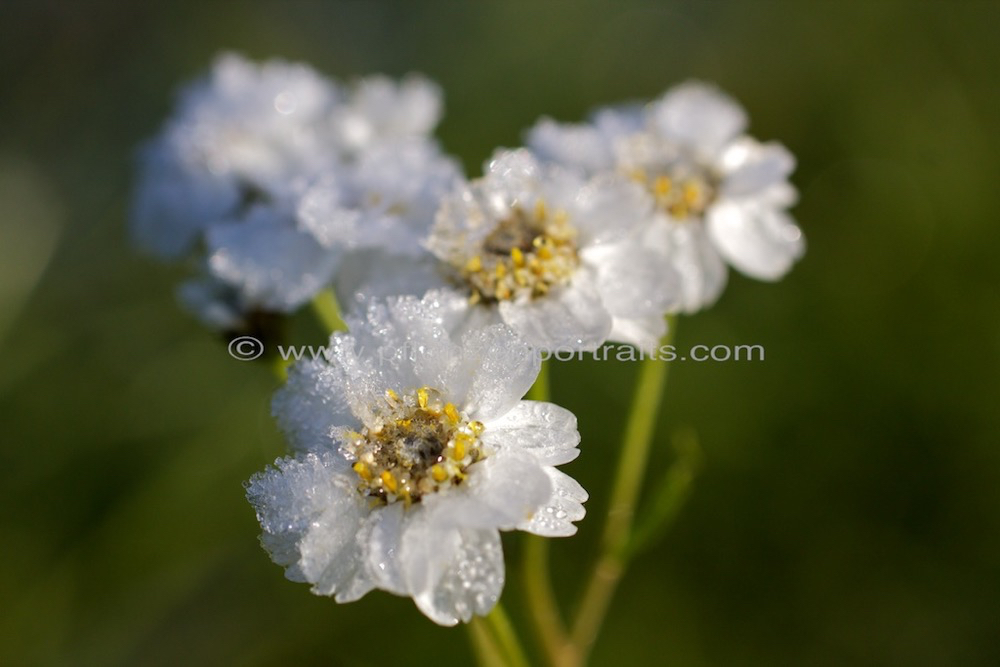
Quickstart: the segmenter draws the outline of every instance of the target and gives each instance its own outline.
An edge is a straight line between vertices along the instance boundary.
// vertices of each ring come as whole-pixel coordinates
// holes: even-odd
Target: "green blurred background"
[[[810,246],[806,257],[784,281],[772,286],[735,276],[717,307],[680,322],[678,344],[763,344],[764,363],[675,363],[649,476],[656,479],[672,461],[669,435],[682,426],[697,430],[705,460],[691,498],[670,532],[636,562],[619,593],[593,658],[596,665],[1000,665],[1000,461],[998,434],[1000,93],[997,3],[925,2],[722,3],[448,2],[61,3],[9,0],[0,5],[0,510],[0,665],[283,665],[468,664],[466,634],[433,626],[406,600],[378,592],[344,607],[285,580],[257,543],[258,528],[240,483],[283,451],[267,407],[275,382],[265,367],[231,360],[222,345],[174,305],[173,289],[182,272],[136,255],[127,245],[125,222],[134,147],[166,118],[176,85],[200,73],[220,49],[305,61],[333,77],[421,71],[440,82],[447,94],[441,140],[474,174],[495,146],[519,144],[521,132],[543,114],[574,121],[596,105],[651,96],[690,76],[715,81],[747,106],[756,137],[783,141],[798,156],[799,218]],[[597,538],[634,366],[577,362],[554,369],[555,398],[579,414],[585,454],[567,468],[593,495],[578,536],[552,545],[557,591],[570,606]],[[507,535],[509,609],[523,628],[517,538]]]

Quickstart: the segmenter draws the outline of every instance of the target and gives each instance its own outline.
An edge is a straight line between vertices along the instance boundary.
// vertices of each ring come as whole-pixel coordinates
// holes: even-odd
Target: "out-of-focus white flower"
[[[397,82],[384,76],[373,76],[357,80],[346,93],[344,102],[335,108],[329,128],[340,150],[349,155],[355,155],[381,143],[428,137],[440,120],[442,109],[442,94],[438,85],[420,75],[410,75]]]
[[[305,192],[298,206],[299,227],[308,231],[325,247],[355,250],[376,249],[395,255],[416,256],[425,253],[420,241],[428,234],[441,198],[461,181],[461,171],[453,159],[442,154],[436,145],[428,141],[406,140],[372,146],[359,155],[354,164],[317,181]]]
[[[349,602],[376,588],[412,598],[423,613],[439,624],[449,625],[488,613],[499,598],[504,581],[504,564],[498,530],[519,529],[546,536],[573,535],[587,495],[580,485],[554,467],[576,458],[579,436],[573,414],[553,404],[520,400],[538,374],[539,357],[502,324],[467,331],[456,341],[448,335],[449,324],[463,313],[452,300],[406,298],[368,308],[363,319],[350,322],[351,335],[333,335],[328,360],[307,360],[292,367],[287,386],[276,394],[272,409],[297,456],[276,461],[276,467],[254,476],[246,486],[262,527],[262,543],[290,580],[312,583],[313,593],[334,596],[338,602]]]
[[[145,249],[168,260],[194,256],[204,275],[181,289],[182,301],[209,325],[227,330],[259,313],[290,313],[330,282],[344,251],[374,247],[410,255],[420,252],[418,240],[427,234],[439,197],[461,177],[457,166],[428,135],[440,117],[441,95],[436,85],[415,75],[398,82],[377,75],[342,88],[304,65],[273,61],[257,64],[233,54],[220,55],[206,76],[182,89],[175,111],[157,138],[143,147],[132,215],[133,238]]]
[[[208,75],[181,90],[176,110],[158,137],[144,147],[139,165],[140,171],[132,214],[132,233],[138,245],[164,258],[175,258],[192,249],[205,228],[223,218],[238,216],[248,206],[287,196],[300,181],[333,164],[337,157],[323,133],[340,95],[335,85],[304,65],[273,61],[258,65],[234,54],[224,54],[217,59]]]
[[[642,229],[652,223],[652,204],[640,186],[621,175],[609,174],[586,180],[571,170],[541,166],[527,150],[498,151],[486,167],[485,177],[464,185],[444,198],[426,244],[434,258],[408,262],[374,257],[364,266],[355,264],[337,277],[343,301],[350,302],[352,293],[376,295],[408,285],[410,294],[437,287],[460,296],[470,317],[477,321],[504,321],[527,342],[541,349],[593,349],[610,338],[651,349],[664,333],[663,314],[676,302],[676,278],[658,254],[641,246]]]
[[[208,264],[212,274],[221,280],[239,289],[245,302],[269,312],[291,312],[310,299],[330,282],[339,256],[337,249],[324,247],[310,234],[297,228],[294,214],[271,207],[255,207],[241,220],[217,223],[207,230]]]
[[[687,83],[670,90],[648,106],[601,109],[589,124],[565,125],[542,119],[529,133],[528,144],[545,160],[577,168],[587,174],[622,173],[644,186],[662,224],[651,227],[646,237],[647,246],[661,250],[668,264],[681,274],[681,309],[689,313],[715,302],[726,284],[727,264],[754,278],[771,281],[781,278],[804,252],[803,235],[785,210],[795,202],[796,192],[786,180],[794,167],[794,157],[778,143],[761,143],[743,134],[748,122],[744,110],[728,96],[705,84]]]

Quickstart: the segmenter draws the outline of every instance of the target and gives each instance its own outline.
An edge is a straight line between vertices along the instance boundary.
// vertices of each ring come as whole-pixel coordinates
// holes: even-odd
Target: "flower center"
[[[420,500],[422,495],[460,484],[465,478],[468,467],[486,456],[479,445],[479,437],[484,427],[481,422],[467,420],[452,403],[441,402],[439,391],[426,387],[402,396],[389,388],[385,394],[384,404],[379,406],[377,423],[358,432],[349,433],[346,451],[356,459],[352,467],[360,479],[358,492],[386,505],[402,499],[407,505]]]
[[[569,224],[567,214],[560,210],[550,215],[542,199],[538,200],[531,215],[516,205],[483,240],[480,249],[460,269],[461,278],[471,289],[470,302],[474,304],[482,301],[490,303],[521,298],[535,298],[546,295],[553,286],[568,283],[579,262],[575,242],[576,230]]]
[[[709,173],[697,167],[675,166],[667,169],[652,171],[640,168],[630,171],[629,176],[644,186],[654,198],[657,207],[675,221],[684,222],[699,220],[716,197],[716,179]]]

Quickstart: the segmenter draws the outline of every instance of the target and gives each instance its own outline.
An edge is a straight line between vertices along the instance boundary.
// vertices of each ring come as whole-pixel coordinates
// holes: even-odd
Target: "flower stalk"
[[[571,642],[579,651],[579,664],[583,664],[597,636],[627,563],[627,550],[632,533],[636,505],[639,497],[669,367],[667,361],[652,356],[642,361],[622,443],[619,461],[601,543],[601,552],[589,579],[572,628]],[[668,316],[668,329],[661,344],[669,345],[672,341],[676,325],[676,317]]]

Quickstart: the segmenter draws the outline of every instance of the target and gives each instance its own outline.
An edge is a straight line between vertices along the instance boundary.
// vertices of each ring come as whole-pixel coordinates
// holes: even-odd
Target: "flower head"
[[[661,224],[650,227],[645,239],[649,247],[659,249],[681,276],[681,308],[689,313],[715,301],[726,284],[726,263],[746,274],[762,280],[778,280],[805,251],[801,232],[785,211],[795,201],[795,191],[786,180],[794,167],[794,157],[778,143],[762,144],[744,134],[747,120],[744,110],[728,96],[702,83],[687,83],[672,89],[646,107],[633,106],[600,110],[588,125],[562,125],[545,119],[529,132],[529,145],[548,161],[576,168],[588,174],[621,173],[642,186]]]
[[[132,229],[136,242],[147,250],[165,258],[176,258],[193,249],[202,231],[218,220],[236,216],[248,207],[286,196],[297,180],[327,167],[336,155],[325,149],[323,122],[328,117],[341,96],[335,85],[304,65],[273,61],[258,65],[234,54],[220,55],[207,76],[185,87],[180,93],[177,107],[159,136],[145,146],[141,154],[139,178],[133,208]]]
[[[131,230],[138,245],[167,260],[194,256],[202,276],[182,289],[182,300],[211,327],[229,329],[257,316],[292,312],[329,283],[345,251],[366,247],[365,238],[410,236],[412,242],[398,244],[402,248],[415,246],[417,236],[429,227],[438,198],[457,178],[457,168],[428,135],[440,117],[440,90],[429,81],[413,75],[398,83],[378,75],[344,87],[324,78],[305,65],[274,61],[256,64],[232,53],[218,57],[208,75],[182,89],[175,111],[159,135],[142,149]]]
[[[662,268],[659,255],[642,247],[641,238],[644,227],[652,223],[652,207],[639,186],[623,176],[610,174],[587,180],[573,171],[541,165],[529,151],[523,150],[499,150],[486,167],[484,177],[462,185],[443,198],[425,245],[431,256],[415,263],[383,262],[355,268],[366,277],[340,276],[339,281],[351,285],[349,291],[377,294],[387,285],[409,284],[414,292],[438,287],[458,296],[466,313],[477,325],[484,320],[507,323],[527,342],[541,349],[593,349],[610,338],[651,348],[664,332],[662,315],[676,302],[675,281],[671,270]]]
[[[573,414],[553,404],[520,400],[538,374],[539,358],[502,323],[466,332],[457,341],[447,334],[453,319],[462,315],[450,300],[406,298],[370,307],[362,318],[351,322],[352,335],[336,334],[331,340],[329,360],[306,361],[293,367],[287,386],[276,395],[272,409],[296,454],[250,480],[247,489],[263,529],[262,543],[290,579],[311,583],[314,592],[347,602],[377,588],[413,598],[420,610],[437,623],[451,625],[488,612],[499,598],[505,576],[498,531],[518,529],[549,536],[573,534],[587,495],[577,483],[553,467],[576,458],[579,436]]]

